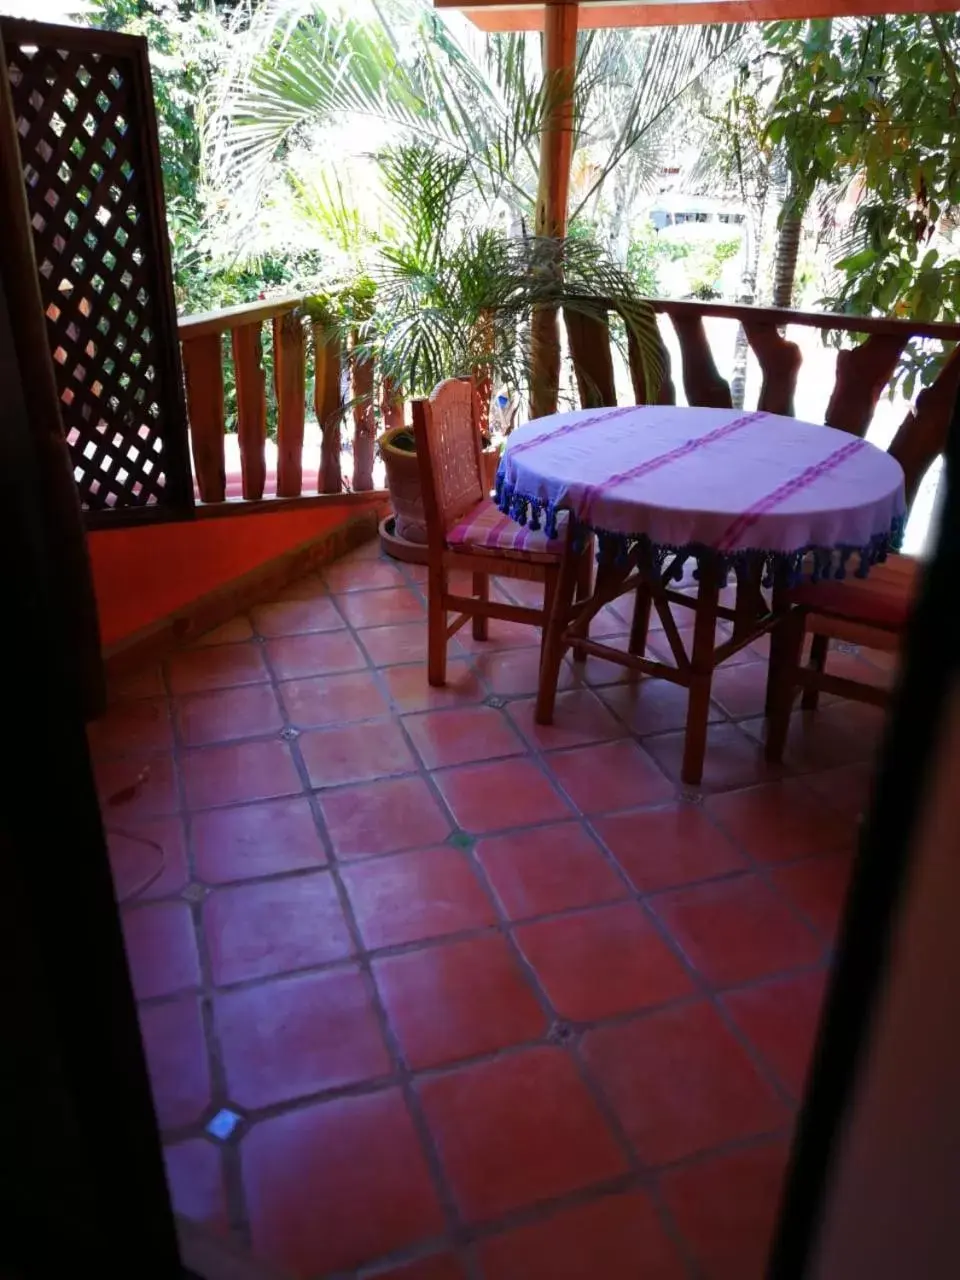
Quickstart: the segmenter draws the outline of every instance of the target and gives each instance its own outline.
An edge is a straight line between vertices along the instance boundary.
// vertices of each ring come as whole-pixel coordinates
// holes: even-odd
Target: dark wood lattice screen
[[[82,503],[97,523],[113,523],[127,516],[166,516],[192,508],[185,411],[154,112],[145,42],[139,38],[104,32],[3,20],[2,27],[42,296],[65,429]]]

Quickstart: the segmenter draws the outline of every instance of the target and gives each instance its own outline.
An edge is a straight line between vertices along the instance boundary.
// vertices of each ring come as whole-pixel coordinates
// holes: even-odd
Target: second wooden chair
[[[441,383],[427,400],[413,401],[413,418],[428,538],[428,678],[431,685],[445,684],[448,640],[471,618],[475,640],[487,639],[489,618],[525,623],[541,628],[541,643],[554,598],[566,537],[549,540],[543,532],[522,527],[501,513],[483,486],[479,430],[475,421],[475,399],[469,381],[452,379]],[[545,595],[540,609],[491,599],[490,576],[543,582]],[[473,595],[456,595],[449,587],[450,570],[473,573]],[[590,556],[584,551],[577,566],[579,592],[589,592]],[[449,624],[448,613],[458,615]]]

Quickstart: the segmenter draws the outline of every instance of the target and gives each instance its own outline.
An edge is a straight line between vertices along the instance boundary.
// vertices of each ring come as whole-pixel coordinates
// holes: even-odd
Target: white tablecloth
[[[747,555],[764,554],[771,563],[786,561],[795,577],[802,563],[811,564],[814,575],[844,576],[851,556],[853,569],[862,576],[898,542],[905,513],[903,474],[898,463],[877,447],[840,431],[762,412],[695,408],[631,406],[553,415],[516,430],[508,440],[498,474],[497,499],[501,509],[519,522],[552,534],[558,511],[568,510],[577,524],[624,551],[639,541],[650,544],[657,556],[715,554],[730,568]]]

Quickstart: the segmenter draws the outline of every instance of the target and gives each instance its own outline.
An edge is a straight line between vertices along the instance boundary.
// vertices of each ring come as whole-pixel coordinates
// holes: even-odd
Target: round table
[[[900,541],[905,513],[903,473],[897,462],[877,447],[841,431],[763,412],[664,406],[632,406],[558,414],[534,421],[510,435],[498,470],[496,496],[502,512],[556,539],[565,524],[565,562],[544,647],[536,716],[543,723],[550,723],[560,663],[567,647],[581,658],[589,652],[690,688],[682,779],[694,785],[701,780],[712,674],[715,667],[771,628],[783,611],[785,592],[801,578],[863,576]],[[630,591],[638,592],[628,652],[589,639],[589,621],[606,603]],[[591,598],[573,604],[575,556],[591,536],[596,537],[598,570]],[[656,662],[644,656],[651,605],[658,610],[676,665]],[[696,609],[692,651],[686,653],[670,606]],[[672,589],[692,558],[697,570],[693,594]],[[734,607],[720,605],[720,592],[733,572],[737,587]],[[732,634],[717,646],[717,619],[732,621]]]

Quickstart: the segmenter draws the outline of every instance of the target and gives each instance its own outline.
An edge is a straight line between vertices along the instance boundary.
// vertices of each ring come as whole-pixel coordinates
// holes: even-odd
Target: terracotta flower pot
[[[425,545],[427,541],[419,468],[412,429],[403,426],[398,426],[389,429],[380,436],[379,445],[385,468],[387,485],[396,519],[395,530],[398,536],[412,542]]]

